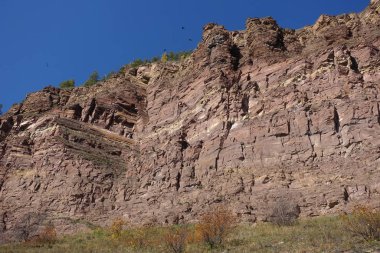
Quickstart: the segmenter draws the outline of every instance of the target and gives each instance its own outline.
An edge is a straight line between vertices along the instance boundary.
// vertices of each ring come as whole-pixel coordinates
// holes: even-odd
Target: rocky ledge
[[[0,120],[0,241],[23,239],[33,236],[47,222],[53,222],[62,234],[83,230],[90,224],[106,225],[119,216],[134,224],[166,224],[191,222],[210,207],[220,204],[228,205],[242,221],[252,222],[269,219],[273,206],[283,200],[297,210],[302,217],[338,213],[349,210],[358,203],[380,207],[380,1],[374,0],[363,13],[335,16],[321,16],[314,25],[298,30],[283,29],[271,18],[247,19],[245,31],[228,31],[218,24],[209,24],[204,27],[202,40],[191,56],[180,62],[156,63],[134,68],[127,67],[124,74],[119,74],[94,86],[65,90],[49,87],[27,96],[24,102],[13,106]]]

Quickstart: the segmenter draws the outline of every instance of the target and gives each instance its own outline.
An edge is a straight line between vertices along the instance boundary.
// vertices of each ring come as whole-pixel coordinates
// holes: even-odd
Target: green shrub
[[[88,80],[83,84],[83,86],[88,87],[89,87],[95,84],[99,81],[99,75],[97,71],[94,71],[90,76]]]
[[[131,67],[135,68],[140,66],[144,64],[145,62],[146,64],[146,60],[144,61],[140,59],[137,59],[135,60],[131,63],[130,64]]]
[[[169,61],[176,61],[177,59],[176,58],[176,54],[173,52],[169,52],[167,56]]]
[[[179,61],[184,59],[191,55],[192,51],[183,51],[179,52],[170,52],[168,53],[164,52],[162,56],[160,58],[156,56],[149,59],[141,60],[143,59],[137,59],[128,64],[130,65],[129,66],[133,68],[136,68],[145,64],[157,62],[162,61],[160,62],[175,61]],[[124,73],[125,71],[125,66],[120,69],[120,73]]]
[[[183,51],[179,52],[169,52],[168,55],[168,61],[180,61],[185,59],[191,55],[192,51]]]
[[[168,60],[168,54],[167,56],[166,52],[164,52],[161,58],[161,62],[166,63]]]
[[[71,89],[75,87],[75,81],[73,80],[68,80],[61,82],[59,85],[60,88],[63,89]]]
[[[106,75],[103,77],[101,81],[104,81],[117,76],[117,73],[113,71],[110,72]]]
[[[128,64],[123,66],[119,69],[118,74],[124,75],[126,71],[126,69],[128,66]]]
[[[160,60],[159,57],[153,57],[151,60],[151,62],[158,62]]]

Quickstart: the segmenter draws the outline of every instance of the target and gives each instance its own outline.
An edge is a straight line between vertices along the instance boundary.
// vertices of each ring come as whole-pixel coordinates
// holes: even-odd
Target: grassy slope
[[[262,223],[255,226],[245,225],[238,226],[229,236],[223,248],[211,250],[205,245],[194,239],[188,244],[186,252],[289,252],[375,252],[375,249],[380,249],[380,241],[367,242],[350,234],[345,227],[340,218],[336,217],[321,217],[299,221],[295,226],[280,227],[267,223]],[[36,246],[25,244],[16,244],[0,246],[0,252],[8,253],[25,252],[36,253],[55,252],[89,253],[106,252],[114,253],[123,252],[171,252],[166,248],[164,236],[169,231],[168,228],[153,227],[155,228],[133,229],[125,230],[120,237],[116,239],[111,236],[109,231],[105,229],[96,229],[91,233],[74,235],[61,238],[54,244]],[[190,231],[193,232],[194,228],[190,226]]]

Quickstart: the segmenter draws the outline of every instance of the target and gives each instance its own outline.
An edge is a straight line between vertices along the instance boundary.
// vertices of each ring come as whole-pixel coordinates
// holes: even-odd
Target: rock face
[[[221,25],[211,24],[205,25],[202,40],[190,58],[178,63],[149,64],[136,69],[126,68],[125,72],[89,88],[83,87],[67,90],[48,87],[39,92],[28,95],[25,101],[12,107],[0,120],[0,241],[26,239],[36,233],[47,221],[54,222],[62,233],[78,231],[90,224],[106,225],[118,216],[135,223],[144,224],[155,223],[160,224],[190,222],[196,220],[199,214],[216,204],[226,204],[244,221],[267,220],[275,203],[286,200],[297,208],[302,216],[314,216],[346,211],[358,204],[368,204],[380,208],[380,1],[373,1],[363,13],[337,16],[321,16],[315,25],[298,30],[282,29],[272,18],[248,19],[244,31],[227,31]]]

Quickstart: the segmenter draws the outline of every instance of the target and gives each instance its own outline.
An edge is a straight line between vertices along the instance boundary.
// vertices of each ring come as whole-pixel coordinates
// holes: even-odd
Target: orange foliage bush
[[[359,236],[366,240],[380,240],[380,211],[371,210],[370,208],[362,206],[357,206],[351,214],[344,217],[344,221],[347,228],[352,234]]]
[[[237,221],[235,217],[231,211],[223,207],[213,209],[206,213],[202,216],[199,222],[196,226],[195,233],[195,237],[198,238],[211,247],[209,248],[214,248],[220,246],[222,246],[226,238],[236,225]]]
[[[38,247],[44,245],[49,245],[53,244],[57,242],[57,235],[55,227],[52,223],[48,223],[43,229],[40,234],[32,238],[26,242],[29,245],[33,247]]]
[[[164,242],[168,250],[169,250],[174,253],[181,253],[185,252],[186,247],[188,238],[189,230],[185,227],[174,227],[169,230],[169,232],[165,235],[164,240]]]
[[[117,219],[113,220],[112,224],[109,229],[111,234],[112,238],[119,238],[121,235],[123,228],[126,224],[126,223],[123,219],[119,218],[115,218]]]
[[[52,244],[56,242],[57,240],[57,235],[55,227],[52,223],[48,223],[44,228],[42,232],[39,236],[39,241],[44,244]]]

